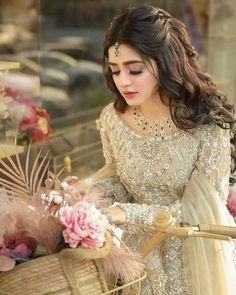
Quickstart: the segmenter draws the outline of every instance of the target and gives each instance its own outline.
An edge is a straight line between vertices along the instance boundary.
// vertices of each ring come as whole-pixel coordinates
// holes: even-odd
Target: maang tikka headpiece
[[[119,57],[120,53],[120,46],[119,48],[120,45],[118,41],[114,43],[116,44],[113,46],[115,46],[115,50],[114,51],[115,57]]]

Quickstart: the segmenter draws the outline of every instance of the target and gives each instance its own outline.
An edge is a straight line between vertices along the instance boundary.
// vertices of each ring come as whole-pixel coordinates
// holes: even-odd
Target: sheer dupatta
[[[189,238],[184,241],[183,248],[183,261],[186,277],[187,286],[189,295],[236,295],[236,275],[235,252],[236,243],[232,242],[209,239],[201,238]],[[230,215],[226,207],[223,203],[215,189],[201,172],[196,172],[191,178],[187,186],[182,199],[183,213],[183,220],[192,224],[198,224],[202,223],[235,226],[234,220]]]

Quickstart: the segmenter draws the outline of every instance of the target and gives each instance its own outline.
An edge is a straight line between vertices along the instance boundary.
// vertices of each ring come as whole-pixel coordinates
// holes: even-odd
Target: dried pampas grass
[[[2,189],[0,192],[0,247],[1,245],[1,240],[3,243],[3,232],[4,236],[13,237],[20,240],[28,245],[33,249],[39,244],[45,247],[46,254],[54,253],[61,241],[60,237],[61,237],[62,226],[59,222],[58,219],[44,211],[42,207],[38,206],[34,208],[34,205],[19,198],[11,198],[13,197],[8,195]]]
[[[127,246],[123,242],[119,248],[113,243],[111,247],[110,253],[106,257],[101,260],[101,264],[103,267],[104,273],[108,281],[111,274],[117,277],[122,283],[130,282],[138,278],[143,271],[145,266],[143,259],[141,255],[137,253],[131,252]]]

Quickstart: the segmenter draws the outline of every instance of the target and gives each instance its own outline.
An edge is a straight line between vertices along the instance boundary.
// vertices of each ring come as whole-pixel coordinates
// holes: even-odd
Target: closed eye
[[[114,71],[116,72],[112,72],[112,75],[119,75],[120,71]]]
[[[142,71],[138,70],[140,71],[130,71],[128,72],[132,75],[138,75],[144,72]],[[111,73],[113,74],[111,75],[115,75],[116,76],[120,74],[120,71],[115,71]]]
[[[142,73],[142,71],[138,70],[140,71],[130,71],[130,74],[134,75],[138,75]]]

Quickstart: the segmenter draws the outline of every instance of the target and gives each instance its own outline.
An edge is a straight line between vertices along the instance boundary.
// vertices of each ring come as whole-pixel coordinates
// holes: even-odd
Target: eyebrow
[[[130,60],[132,61],[128,61],[121,63],[124,65],[128,65],[140,63],[140,64],[144,64],[144,62],[139,60]],[[114,66],[118,66],[118,64],[117,63],[109,62],[108,63],[109,65]]]

